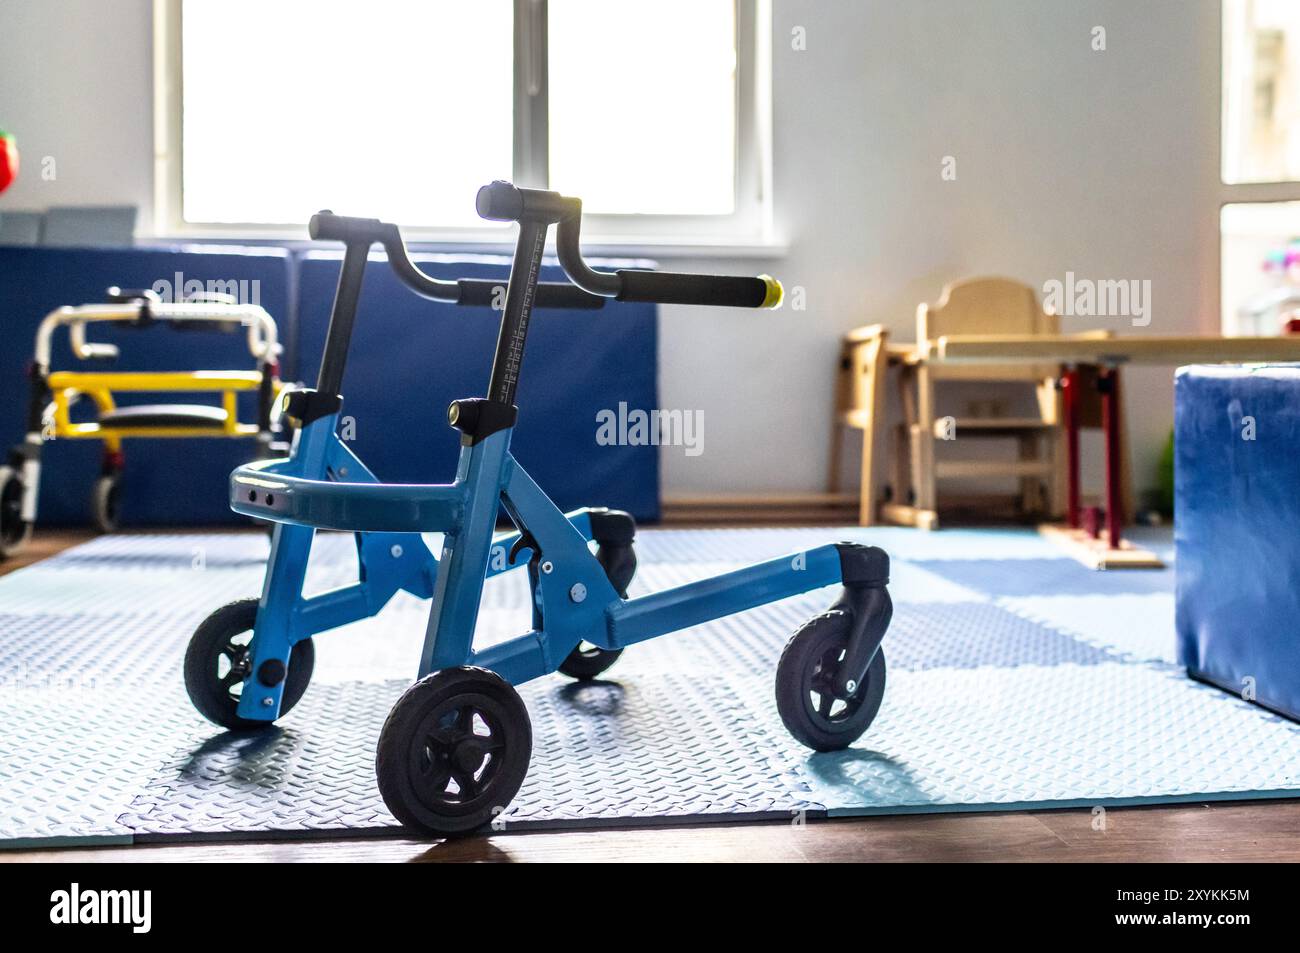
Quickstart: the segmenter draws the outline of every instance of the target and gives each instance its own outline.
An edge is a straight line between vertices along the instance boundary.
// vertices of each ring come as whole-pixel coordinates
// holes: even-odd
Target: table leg
[[[1111,549],[1119,549],[1121,544],[1122,508],[1120,488],[1120,438],[1120,381],[1118,368],[1111,367],[1100,377],[1105,447],[1105,476],[1106,516],[1108,544]]]
[[[1066,371],[1062,380],[1062,400],[1065,419],[1067,466],[1067,525],[1074,530],[1080,526],[1080,469],[1079,446],[1079,411],[1078,396],[1079,378],[1077,369],[1071,368]]]

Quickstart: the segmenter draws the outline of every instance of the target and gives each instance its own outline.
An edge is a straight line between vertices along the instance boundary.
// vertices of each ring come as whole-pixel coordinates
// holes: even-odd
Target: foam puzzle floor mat
[[[859,529],[641,530],[633,596],[838,539],[875,543],[891,552],[894,619],[884,644],[890,676],[882,709],[869,731],[845,752],[815,754],[793,742],[781,724],[773,698],[775,664],[792,631],[833,599],[834,586],[633,646],[601,682],[579,684],[555,674],[521,687],[533,721],[534,749],[528,780],[498,824],[501,830],[899,813],[994,810],[1300,796],[1300,726],[1184,675],[1174,662],[1173,571],[1091,571],[1031,531]],[[259,533],[105,536],[0,579],[0,715],[5,725],[0,762],[0,847],[397,832],[374,786],[373,751],[383,719],[415,672],[429,604],[400,593],[379,616],[316,636],[317,667],[306,697],[278,726],[252,735],[222,732],[194,713],[181,684],[181,659],[191,631],[216,606],[260,592],[268,543]],[[527,577],[519,571],[488,580],[477,644],[518,634],[528,623]],[[352,538],[322,533],[314,545],[308,590],[321,590],[356,579]]]

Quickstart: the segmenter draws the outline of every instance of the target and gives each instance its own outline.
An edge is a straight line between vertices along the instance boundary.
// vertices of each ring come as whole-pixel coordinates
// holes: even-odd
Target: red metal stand
[[[1102,420],[1105,449],[1105,526],[1108,546],[1113,550],[1121,547],[1122,533],[1121,468],[1120,381],[1118,368],[1102,369],[1097,381],[1102,405]],[[1095,514],[1090,510],[1086,515],[1081,505],[1079,432],[1080,428],[1080,380],[1077,368],[1068,369],[1062,379],[1062,398],[1066,435],[1067,471],[1067,524],[1070,529],[1080,529],[1086,521],[1089,534],[1096,538],[1099,534]]]
[[[1111,549],[1119,549],[1121,544],[1122,510],[1120,487],[1120,380],[1118,367],[1110,367],[1099,380],[1101,390],[1104,438],[1105,442],[1106,519],[1108,543]]]
[[[1065,417],[1067,462],[1067,525],[1072,529],[1077,529],[1080,524],[1080,469],[1079,446],[1079,410],[1078,397],[1079,377],[1077,369],[1072,367],[1066,371],[1062,380],[1063,413]]]

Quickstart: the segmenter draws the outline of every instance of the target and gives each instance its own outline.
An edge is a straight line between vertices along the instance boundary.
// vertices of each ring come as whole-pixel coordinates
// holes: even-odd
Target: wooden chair
[[[864,526],[872,526],[876,515],[876,474],[879,464],[879,434],[884,430],[885,386],[888,363],[888,331],[881,325],[871,325],[852,330],[844,337],[835,392],[835,421],[832,432],[829,491],[834,495],[840,492],[840,477],[846,428],[860,430],[863,434],[859,523]]]
[[[876,325],[856,329],[845,336],[837,392],[837,424],[832,442],[831,491],[837,490],[845,427],[864,431],[859,523],[870,526],[876,519],[930,529],[938,527],[938,481],[945,478],[1012,476],[1019,478],[1019,499],[1022,509],[1054,516],[1065,508],[1057,366],[945,366],[926,362],[930,342],[945,334],[1056,334],[1058,319],[1041,308],[1033,288],[1005,278],[975,278],[948,284],[936,305],[920,304],[917,313],[917,346],[890,345],[886,328]],[[1022,417],[941,415],[937,408],[937,384],[950,380],[1020,383],[1034,388],[1037,414]],[[997,437],[1017,442],[1015,459],[936,460],[936,441],[955,434],[960,439]],[[885,381],[889,368],[896,368],[903,421],[894,431],[888,466],[889,498],[881,502],[883,460],[879,447],[884,433]]]

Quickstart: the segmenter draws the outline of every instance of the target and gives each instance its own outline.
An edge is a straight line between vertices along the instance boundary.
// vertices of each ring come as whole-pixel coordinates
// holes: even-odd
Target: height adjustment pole
[[[523,219],[515,249],[500,331],[489,383],[489,400],[509,407],[515,403],[515,395],[547,235],[548,223]]]
[[[316,388],[319,393],[331,397],[339,396],[371,242],[348,241],[327,333],[327,339]]]

